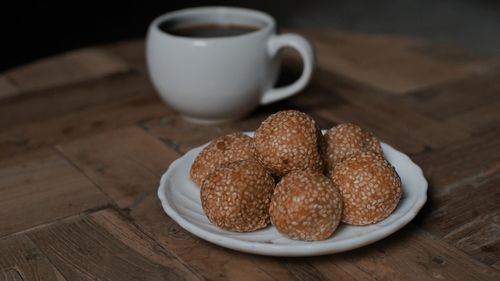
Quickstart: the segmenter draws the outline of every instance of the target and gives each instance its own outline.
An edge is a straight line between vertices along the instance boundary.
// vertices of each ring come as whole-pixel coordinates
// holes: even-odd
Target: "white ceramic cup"
[[[220,123],[240,118],[252,111],[260,104],[268,104],[296,94],[306,86],[310,79],[314,66],[314,54],[311,45],[301,36],[294,34],[276,34],[276,23],[272,17],[259,11],[229,7],[202,7],[181,10],[165,14],[155,19],[149,26],[146,43],[146,57],[150,77],[160,97],[189,120],[198,123]],[[208,24],[255,26],[258,30],[235,36],[205,38],[176,36],[159,29],[159,24],[173,28],[188,26]],[[296,49],[303,59],[303,69],[301,77],[291,85],[273,89],[279,70],[279,49],[289,47]]]

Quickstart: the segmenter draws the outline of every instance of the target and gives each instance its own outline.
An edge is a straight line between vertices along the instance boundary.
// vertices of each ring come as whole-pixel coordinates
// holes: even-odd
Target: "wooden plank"
[[[69,280],[201,280],[171,254],[160,247],[156,243],[114,211],[104,210],[88,216],[86,215],[74,217],[31,231],[27,234],[35,243],[38,247]]]
[[[133,72],[109,77],[97,80],[51,89],[40,91],[36,94],[30,95],[25,95],[15,98],[3,101],[0,100],[0,131],[28,124],[31,122],[39,122],[48,120],[68,114],[86,110],[96,106],[101,106],[108,103],[116,102],[134,97],[151,97],[156,95],[147,78],[142,74]]]
[[[500,213],[497,203],[496,211],[489,214],[481,214],[475,219],[467,223],[461,227],[451,232],[444,237],[446,241],[452,242],[457,248],[461,249],[468,254],[474,257],[485,264],[492,265],[500,260],[499,251],[500,253],[500,226],[498,220]],[[496,196],[498,201],[499,196]]]
[[[329,32],[305,32],[306,36],[313,41],[318,59],[318,66],[360,83],[390,93],[399,95],[431,86],[461,79],[474,74],[487,72],[499,64],[493,58],[473,56],[462,51],[450,48],[431,45],[414,39],[376,35]]]
[[[425,229],[433,234],[443,238],[445,240],[483,263],[491,265],[500,261],[500,228],[498,222],[498,217],[500,217],[500,190],[498,187],[500,183],[500,178],[497,173],[496,178],[490,177],[443,190],[440,192],[432,188],[430,190],[430,198],[423,215],[419,217],[419,224]]]
[[[172,113],[170,109],[155,96],[146,96],[142,97],[137,97],[125,98],[117,101],[62,115],[48,120],[36,121],[21,126],[8,129],[0,133],[0,157],[51,145],[84,136],[107,131],[140,123],[144,121],[161,117]]]
[[[284,257],[279,259],[286,269],[290,271],[297,279],[302,280],[378,280],[362,270],[352,263],[347,262],[336,254],[323,257],[293,258],[288,258]]]
[[[480,109],[485,106],[498,102],[498,95],[500,92],[500,71],[496,70],[486,74],[472,76],[466,79],[445,84],[439,85],[397,98],[399,101],[408,107],[434,119],[443,121],[469,113],[472,110],[477,114],[467,116],[471,119],[476,122],[480,120],[484,122],[488,120],[481,115]]]
[[[474,135],[478,135],[487,131],[496,129],[500,123],[500,101],[492,101],[482,106],[464,113],[457,115],[446,120],[446,124],[450,127],[455,128],[462,128],[467,131]]]
[[[473,259],[462,252],[442,241],[410,225],[404,229],[386,239],[367,247],[347,253],[341,254],[341,258],[355,265],[378,280],[495,280],[500,279],[500,272]]]
[[[429,191],[429,201],[425,208],[428,209],[426,214],[419,218],[420,225],[433,234],[442,237],[444,237],[454,231],[463,227],[467,227],[467,224],[477,220],[481,220],[483,215],[488,216],[495,214],[498,210],[500,192],[497,187],[500,183],[500,179],[498,175],[493,179],[485,179],[467,183],[449,188],[441,190],[432,187]]]
[[[302,259],[298,261],[310,264],[319,271],[325,276],[332,276],[332,280],[357,280],[355,281],[378,280],[373,276],[372,276],[367,272],[357,266],[346,258],[344,254],[336,254],[323,257],[315,257],[310,261],[307,259]]]
[[[451,144],[438,150],[430,150],[417,154],[412,157],[423,169],[428,180],[431,186],[439,190],[444,190],[458,186],[473,180],[474,181],[493,176],[500,172],[500,152],[498,148],[500,147],[500,130],[493,130],[469,139]]]
[[[20,89],[11,81],[4,75],[0,75],[0,100],[6,98],[14,96],[20,93]]]
[[[66,280],[60,273],[24,234],[19,234],[0,240],[0,280],[51,280],[49,281],[56,280],[62,281]]]
[[[160,177],[172,161],[178,157],[177,153],[146,133],[140,127],[129,127],[77,140],[57,146],[57,149],[61,152],[90,178],[105,192],[109,195],[120,208],[131,208],[138,204],[148,195],[156,196],[156,191]]]
[[[191,271],[192,270],[184,265],[170,252],[164,249],[148,236],[130,222],[128,218],[111,209],[106,209],[91,214],[89,215],[91,219],[108,232],[112,236],[123,243],[142,256],[157,264],[167,268],[172,268],[175,274],[188,275],[188,277],[184,279],[197,280],[201,278]]]
[[[108,204],[108,198],[102,193],[85,177],[55,151],[48,149],[43,149],[5,159],[0,160],[0,208],[0,236],[12,233],[61,218],[79,213],[92,208],[97,208]]]
[[[39,90],[95,79],[114,74],[126,72],[131,69],[124,61],[101,49],[95,48],[85,48],[52,57],[49,57],[8,71],[4,73],[11,80],[24,92]]]

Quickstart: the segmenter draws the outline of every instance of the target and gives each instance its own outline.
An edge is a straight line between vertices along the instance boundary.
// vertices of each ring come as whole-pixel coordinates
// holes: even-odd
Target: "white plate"
[[[386,144],[382,142],[382,147],[385,157],[396,169],[401,178],[403,193],[397,209],[387,218],[379,223],[367,226],[354,226],[342,224],[328,240],[311,242],[290,240],[283,236],[272,226],[254,232],[244,233],[229,232],[221,229],[210,223],[203,211],[201,205],[199,188],[190,180],[189,171],[195,158],[207,144],[193,149],[172,163],[161,179],[158,194],[165,212],[183,228],[200,238],[221,246],[240,251],[257,254],[275,256],[308,256],[330,254],[355,249],[382,239],[397,231],[413,219],[426,201],[427,183],[420,168],[411,161],[409,157]]]

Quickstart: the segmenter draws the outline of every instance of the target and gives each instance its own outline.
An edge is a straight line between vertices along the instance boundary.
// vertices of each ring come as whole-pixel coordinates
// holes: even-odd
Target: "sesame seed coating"
[[[207,177],[203,183],[200,194],[203,209],[209,220],[216,225],[223,229],[231,231],[242,232],[253,231],[267,226],[270,220],[268,211],[275,183],[271,175],[261,164],[254,160],[243,160],[224,164],[218,168]]]
[[[254,159],[255,151],[252,138],[241,133],[232,133],[215,139],[207,146],[202,151],[196,158],[192,165],[190,172],[191,179],[200,187],[201,187],[204,180],[208,175],[221,165],[227,163],[240,160]]]
[[[382,153],[380,142],[372,133],[361,128],[353,124],[346,123],[344,124],[340,124],[328,130],[324,135],[325,151],[325,159],[327,172],[331,173],[334,167],[341,162],[352,155],[367,151],[372,151],[381,155]]]
[[[350,157],[336,166],[331,176],[333,183],[338,187],[343,198],[344,207],[342,217],[342,221],[349,224],[358,225],[363,225],[376,223],[388,217],[395,209],[400,199],[402,191],[400,178],[392,165],[377,153],[371,152],[364,152]]]
[[[257,157],[265,167],[278,176],[283,176],[291,171],[298,170],[309,169],[319,171],[323,170],[323,162],[320,150],[322,139],[321,131],[314,120],[306,114],[295,110],[289,110],[287,111],[281,111],[270,116],[262,122],[255,135],[255,146],[257,153]]]
[[[339,191],[333,184],[330,179],[318,172],[307,170],[290,172],[277,184],[271,202],[270,211],[271,221],[278,231],[283,234],[292,239],[309,240],[323,240],[329,238],[338,226],[341,219],[342,209],[342,198]]]

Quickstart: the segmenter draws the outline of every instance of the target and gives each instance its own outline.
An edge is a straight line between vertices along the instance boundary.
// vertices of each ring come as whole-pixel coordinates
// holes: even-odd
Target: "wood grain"
[[[93,184],[62,157],[53,150],[45,149],[14,157],[0,160],[0,208],[0,237],[12,233],[57,219],[76,214],[91,208],[98,208],[109,203],[107,197],[96,188]]]
[[[23,279],[17,270],[13,269],[8,269],[4,271],[1,271],[0,274],[0,281],[23,281]]]
[[[469,181],[492,176],[500,173],[500,136],[500,130],[495,129],[480,135],[461,141],[449,145],[438,150],[430,150],[414,155],[413,159],[423,168],[429,182],[431,186],[437,189],[444,189],[455,186],[454,183],[462,183],[459,181]]]
[[[103,77],[109,75],[129,71],[130,67],[122,60],[119,59],[110,53],[98,48],[86,48],[68,52],[68,53],[47,58],[8,71],[4,74],[19,87],[22,92],[26,92],[56,87],[73,83],[85,81]]]
[[[480,179],[463,184],[437,193],[431,192],[429,214],[425,215],[425,218],[419,218],[420,224],[423,228],[451,243],[460,249],[486,264],[492,265],[500,261],[500,229],[498,219],[500,216],[500,190],[498,187],[500,183],[500,173],[494,179]]]
[[[63,281],[68,280],[61,275],[61,274],[48,260],[32,242],[23,234],[19,234],[0,240],[0,280],[21,280],[25,281],[32,280]]]
[[[55,223],[43,228],[30,231],[27,235],[34,241],[37,246],[69,280],[201,280],[168,252],[161,248],[134,226],[112,211],[105,210],[95,213],[90,217],[85,215],[74,217]]]
[[[380,242],[362,249],[357,250],[351,253],[345,253],[342,256],[378,280],[497,280],[500,276],[499,272],[471,258],[462,252],[442,241],[410,225],[403,230]]]
[[[166,147],[163,143],[147,134],[140,127],[129,127],[62,144],[56,147],[105,192],[109,195],[120,208],[133,208],[148,196],[156,196],[156,190],[161,176],[171,162],[179,156],[175,151]]]
[[[128,99],[134,97],[156,96],[152,87],[148,82],[147,78],[137,73],[132,72],[80,83],[76,85],[68,85],[59,87],[55,90],[51,89],[39,91],[37,94],[29,95],[25,95],[7,100],[0,100],[0,130],[5,130],[14,127],[18,127],[32,122],[49,120],[58,117],[96,107],[102,107],[107,104],[116,102],[122,99]]]
[[[444,120],[464,114],[470,111],[476,110],[486,105],[493,103],[497,101],[496,95],[500,92],[500,71],[495,71],[479,76],[473,76],[466,79],[432,87],[425,90],[415,92],[410,95],[406,95],[397,99],[402,102],[409,108],[422,113],[436,120]]]
[[[487,266],[468,256],[445,242],[417,229],[413,224],[399,232],[375,244],[351,251],[328,256],[320,257],[289,259],[281,259],[286,263],[310,277],[308,280],[320,279],[324,276],[334,276],[342,280],[464,280],[494,280],[499,277],[499,272]]]
[[[400,37],[396,38],[382,35],[361,35],[344,33],[324,32],[310,32],[305,35],[312,39],[319,59],[318,65],[333,73],[337,73],[352,80],[389,93],[399,95],[438,84],[461,79],[476,73],[483,73],[499,64],[492,60],[484,57],[467,55],[467,53],[453,48],[435,46],[413,39]]]
[[[356,265],[347,258],[345,257],[349,255],[332,255],[325,257],[315,257],[310,260],[306,258],[297,260],[296,264],[304,263],[308,263],[324,275],[329,277],[333,280],[354,280],[358,281],[373,280],[377,280],[376,278]]]
[[[42,147],[46,147],[57,143],[71,140],[82,136],[96,134],[118,128],[132,125],[140,122],[170,114],[170,111],[155,97],[151,96],[149,97],[127,98],[116,102],[71,113],[48,120],[40,121],[35,121],[25,125],[12,128],[0,133],[0,156],[5,156]]]
[[[459,115],[449,118],[446,122],[448,126],[454,128],[458,128],[469,131],[472,135],[476,135],[487,132],[496,128],[500,122],[500,102],[496,101],[495,102],[491,102],[472,110],[470,110]],[[496,91],[495,95],[499,94]]]

